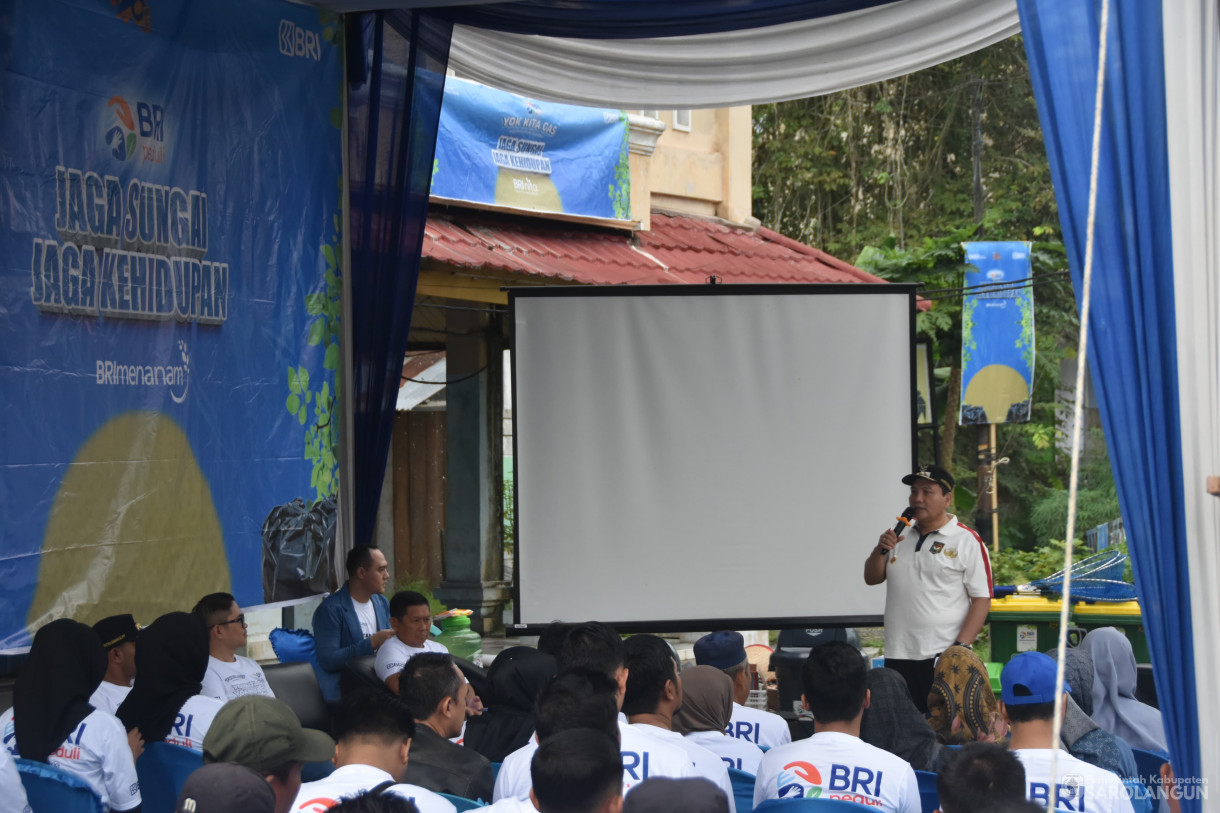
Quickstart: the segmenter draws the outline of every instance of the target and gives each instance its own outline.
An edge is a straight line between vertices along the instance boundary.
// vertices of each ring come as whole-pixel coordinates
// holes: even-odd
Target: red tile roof
[[[755,230],[713,219],[653,211],[650,230],[633,233],[589,225],[463,209],[433,207],[428,218],[423,258],[461,268],[482,269],[588,284],[646,284],[705,283],[713,274],[723,283],[879,283],[884,281],[822,251],[761,227]]]

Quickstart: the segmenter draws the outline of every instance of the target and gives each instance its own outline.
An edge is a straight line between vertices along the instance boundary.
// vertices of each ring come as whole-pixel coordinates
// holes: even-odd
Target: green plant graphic
[[[1016,347],[1022,351],[1022,358],[1025,365],[1025,371],[1028,378],[1033,376],[1035,347],[1034,340],[1034,313],[1032,288],[1027,288],[1016,293],[1015,297],[1020,316],[1021,332],[1015,343]]]
[[[615,218],[625,220],[631,218],[630,203],[629,131],[628,117],[626,111],[619,111],[619,119],[622,132],[618,160],[616,164],[614,182],[609,185],[609,196],[612,201]]]

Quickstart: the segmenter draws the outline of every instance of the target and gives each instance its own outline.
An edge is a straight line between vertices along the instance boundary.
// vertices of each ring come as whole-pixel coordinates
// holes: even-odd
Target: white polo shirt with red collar
[[[973,599],[992,596],[992,577],[989,557],[984,543],[977,533],[950,514],[944,526],[922,535],[917,526],[904,529],[895,548],[887,554],[885,624],[885,656],[897,659],[923,660],[935,657],[955,642]]]

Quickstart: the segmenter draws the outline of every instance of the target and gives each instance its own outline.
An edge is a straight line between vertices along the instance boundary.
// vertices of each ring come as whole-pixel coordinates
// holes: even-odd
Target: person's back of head
[[[738,702],[744,702],[748,696],[750,682],[749,665],[742,634],[735,631],[716,631],[703,636],[695,643],[693,649],[696,665],[713,667],[719,669],[733,681],[734,691],[734,699]]]
[[[568,623],[554,621],[540,634],[537,644],[537,650],[558,659],[563,642],[573,625]]]
[[[588,622],[571,626],[564,637],[557,658],[559,672],[575,669],[584,669],[601,672],[609,678],[617,680],[624,661],[624,646],[621,637],[608,625],[598,622]]]
[[[673,682],[675,699],[681,701],[678,672],[678,661],[670,645],[656,635],[641,634],[630,637],[624,643],[624,665],[629,672],[622,707],[623,713],[629,715],[650,714],[656,712],[666,695],[667,683]]]
[[[199,617],[206,628],[210,630],[216,625],[226,621],[231,609],[236,602],[234,596],[225,592],[216,592],[203,597],[192,607],[192,613]]]
[[[465,717],[464,680],[450,655],[442,653],[424,653],[411,658],[400,673],[399,686],[399,695],[417,721],[432,720],[446,737],[457,736]]]
[[[951,753],[937,774],[937,788],[942,813],[979,813],[998,810],[1005,806],[1022,802],[1026,797],[1025,771],[1020,760],[1003,746],[995,744],[973,743]]]
[[[855,648],[844,642],[835,641],[813,647],[802,669],[802,685],[805,701],[816,722],[821,724],[851,721],[862,714],[867,694],[867,666],[862,656]]]
[[[361,741],[384,744],[388,747],[413,738],[415,734],[415,719],[408,705],[401,700],[381,690],[368,687],[344,694],[337,707],[333,727],[336,741],[340,744]]]
[[[617,743],[601,731],[586,729],[569,729],[542,740],[531,761],[532,798],[541,813],[619,813],[622,805],[622,760]]]
[[[545,686],[539,696],[535,713],[536,734],[540,741],[567,730],[580,728],[601,731],[617,743],[619,739],[618,718],[618,707],[616,699],[617,685],[599,672],[587,670],[575,670],[554,677]]]
[[[729,801],[724,791],[709,780],[703,777],[677,778],[654,776],[632,787],[631,792],[624,800],[623,813],[673,813],[677,811],[684,813],[729,813]]]
[[[327,813],[419,813],[417,806],[410,800],[396,794],[388,793],[376,793],[370,791],[344,799],[327,809]]]
[[[1058,694],[1070,692],[1070,688],[1057,680],[1058,665],[1055,660],[1040,652],[1022,652],[1012,658],[1004,667],[1001,674],[1001,700],[1005,716],[1012,725],[1014,738],[1022,738],[1022,726],[1031,723],[1048,723],[1053,720],[1055,700]],[[1046,743],[1036,747],[1052,748],[1053,737],[1048,733]]]
[[[277,797],[266,781],[255,771],[245,766],[229,763],[217,763],[203,766],[192,773],[186,780],[179,795],[175,813],[274,813],[277,809]]]

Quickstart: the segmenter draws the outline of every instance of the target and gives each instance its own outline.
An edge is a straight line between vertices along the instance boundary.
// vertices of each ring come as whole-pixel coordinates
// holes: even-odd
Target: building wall
[[[643,116],[660,120],[666,126],[656,140],[655,150],[651,156],[633,156],[632,194],[633,216],[639,219],[649,209],[663,209],[701,216],[714,216],[738,223],[750,223],[752,207],[751,169],[752,161],[752,136],[751,107],[682,111],[689,116],[689,132],[674,124],[679,110],[641,111]]]

